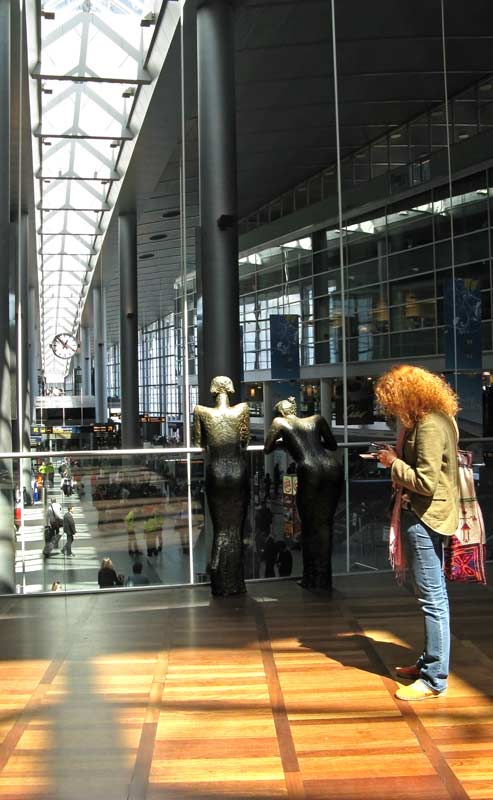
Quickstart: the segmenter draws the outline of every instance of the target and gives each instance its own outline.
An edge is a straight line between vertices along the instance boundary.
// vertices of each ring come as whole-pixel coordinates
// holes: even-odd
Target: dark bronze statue
[[[293,397],[275,404],[276,416],[272,423],[265,442],[265,453],[270,453],[278,446],[283,447],[296,463],[296,471],[298,482],[296,502],[301,522],[302,532],[303,576],[301,584],[304,588],[330,590],[332,586],[332,544],[333,520],[343,485],[343,468],[331,451],[337,450],[337,443],[326,420],[320,415],[303,418],[296,417],[296,403]]]
[[[249,482],[246,455],[246,449],[249,439],[249,408],[247,403],[241,403],[234,406],[229,406],[229,397],[234,391],[233,383],[228,377],[218,376],[212,380],[210,391],[215,398],[215,408],[196,405],[194,411],[194,444],[206,448],[207,459],[205,489],[213,527],[213,541],[211,563],[211,586],[213,595],[230,595],[246,592],[243,575],[243,529],[249,501]]]

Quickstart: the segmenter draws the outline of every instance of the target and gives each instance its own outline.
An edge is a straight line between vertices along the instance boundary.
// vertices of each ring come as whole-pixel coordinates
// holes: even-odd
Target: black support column
[[[35,288],[29,287],[29,308],[28,312],[29,322],[28,328],[29,336],[29,375],[30,389],[31,411],[31,421],[36,422],[36,399],[39,393],[38,380],[39,354],[39,329],[37,305],[37,296]]]
[[[119,218],[118,238],[119,246],[120,281],[120,343],[121,409],[121,434],[122,448],[127,449],[140,447],[138,372],[138,333],[137,254],[136,219],[135,214],[121,214]]]
[[[88,325],[82,325],[80,329],[80,345],[81,355],[80,364],[82,372],[82,393],[83,397],[88,397],[92,395],[91,378],[91,361],[90,338],[90,331]]]
[[[0,247],[2,258],[2,267],[0,271],[0,451],[7,452],[12,450],[10,352],[9,329],[10,203],[10,49],[10,0],[0,0]],[[3,476],[0,488],[0,593],[15,593],[15,539],[13,519],[12,464],[11,459],[0,459],[0,466]]]
[[[234,4],[228,0],[205,0],[199,4],[197,11],[198,103],[201,253],[202,330],[201,361],[199,365],[200,397],[202,402],[209,402],[209,383],[215,375],[227,375],[232,379],[238,396],[240,387],[240,343],[237,210],[235,67],[234,50]]]
[[[17,362],[17,384],[19,439],[21,451],[29,453],[30,449],[31,403],[32,388],[30,384],[29,353],[29,329],[28,325],[29,303],[28,260],[28,245],[29,239],[28,218],[27,214],[23,213],[20,220],[19,236],[20,258],[20,266],[18,286],[19,298],[17,324],[20,330],[20,337]],[[25,489],[25,495],[29,504],[32,500],[31,481],[31,468],[30,459],[21,459],[21,489]]]
[[[93,290],[94,354],[94,375],[96,410],[96,423],[106,423],[108,418],[107,399],[106,360],[106,336],[105,323],[104,292],[101,287],[95,286]]]

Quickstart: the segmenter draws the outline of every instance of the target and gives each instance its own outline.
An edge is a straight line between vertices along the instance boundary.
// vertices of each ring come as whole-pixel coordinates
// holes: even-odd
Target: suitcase
[[[44,557],[48,557],[52,555],[53,553],[54,548],[53,543],[54,542],[50,541],[45,544],[45,545],[42,552]]]

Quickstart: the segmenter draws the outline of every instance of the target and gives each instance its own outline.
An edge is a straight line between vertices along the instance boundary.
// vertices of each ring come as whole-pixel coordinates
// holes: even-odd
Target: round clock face
[[[76,339],[72,334],[64,333],[60,333],[55,336],[51,345],[52,350],[57,357],[65,359],[71,358],[76,352],[78,347]]]

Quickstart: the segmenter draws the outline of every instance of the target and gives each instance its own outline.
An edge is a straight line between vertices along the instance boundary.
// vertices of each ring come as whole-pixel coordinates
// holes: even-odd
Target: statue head
[[[297,408],[295,397],[291,396],[287,400],[283,400],[277,403],[274,408],[275,412],[279,416],[285,417],[289,415],[295,415]]]
[[[212,379],[210,387],[210,393],[213,395],[217,395],[221,393],[225,393],[231,396],[234,392],[234,386],[232,381],[229,377],[225,376],[217,376]]]

